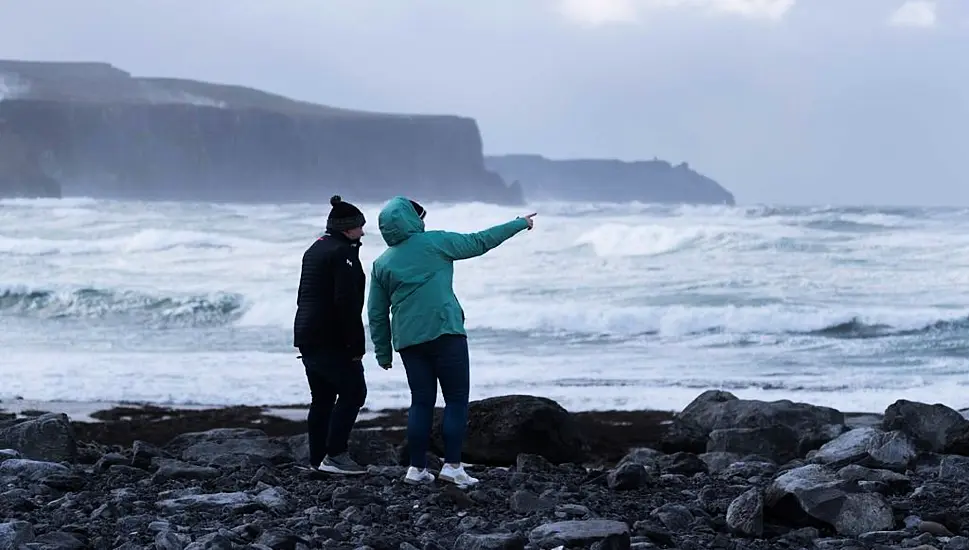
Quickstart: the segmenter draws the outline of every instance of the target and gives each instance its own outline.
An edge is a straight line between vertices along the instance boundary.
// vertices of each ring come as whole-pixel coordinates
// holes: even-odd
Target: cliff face
[[[605,159],[552,160],[536,155],[486,156],[485,165],[506,180],[519,182],[529,199],[550,200],[571,200],[621,202],[634,201],[658,203],[701,204],[736,204],[733,195],[713,180],[690,169],[685,163],[675,166],[661,160],[629,162]]]
[[[0,62],[0,90],[8,90],[0,104],[0,124],[14,132],[32,153],[42,158],[44,171],[61,182],[64,195],[135,199],[261,202],[324,202],[336,192],[355,202],[382,201],[398,193],[426,201],[478,201],[516,205],[523,201],[520,187],[508,187],[500,177],[484,168],[481,137],[475,120],[453,116],[416,116],[360,112],[301,102],[247,88],[176,79],[135,78],[106,64]]]
[[[41,157],[12,132],[4,128],[0,122],[0,198],[61,198],[61,189],[59,183],[44,171]]]

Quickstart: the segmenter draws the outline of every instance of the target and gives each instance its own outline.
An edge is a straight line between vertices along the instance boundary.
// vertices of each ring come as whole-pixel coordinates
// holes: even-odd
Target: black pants
[[[347,451],[349,435],[366,398],[367,391],[362,362],[325,353],[313,353],[302,357],[311,393],[311,403],[308,415],[308,434],[311,464],[315,467],[321,463],[326,455],[335,456]]]

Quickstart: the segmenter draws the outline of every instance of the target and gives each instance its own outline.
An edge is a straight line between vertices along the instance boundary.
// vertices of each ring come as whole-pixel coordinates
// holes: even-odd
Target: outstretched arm
[[[493,249],[519,232],[529,228],[529,221],[525,217],[516,219],[475,233],[460,233],[441,231],[430,232],[439,252],[449,260],[461,260],[480,256]]]
[[[375,267],[371,274],[371,281],[368,300],[368,312],[370,335],[375,349],[375,353],[378,365],[385,367],[392,364],[393,355],[391,335],[390,314],[390,296],[378,275]]]

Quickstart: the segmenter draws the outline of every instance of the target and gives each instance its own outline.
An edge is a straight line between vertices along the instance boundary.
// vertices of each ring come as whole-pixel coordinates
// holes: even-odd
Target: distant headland
[[[707,204],[735,205],[734,196],[715,181],[693,170],[685,163],[677,165],[661,160],[627,162],[613,159],[579,159],[553,160],[537,155],[486,156],[485,165],[506,180],[520,182],[527,198],[539,200],[570,200],[620,202],[636,201],[652,203]]]
[[[480,132],[475,119],[450,115],[415,115],[356,111],[300,101],[246,87],[183,79],[136,77],[107,63],[0,60],[0,197],[47,197],[80,196],[115,199],[227,202],[325,202],[336,192],[360,202],[380,202],[400,193],[428,202],[477,202],[519,206],[527,199],[588,199],[609,201],[690,202],[732,203],[733,197],[711,180],[680,167],[644,169],[639,162],[631,175],[614,161],[550,161],[534,156],[484,157]]]

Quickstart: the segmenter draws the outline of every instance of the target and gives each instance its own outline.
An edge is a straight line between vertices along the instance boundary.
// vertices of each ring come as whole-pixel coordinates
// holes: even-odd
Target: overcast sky
[[[298,98],[337,106],[394,112],[463,114],[478,119],[487,153],[537,153],[552,157],[604,157],[685,161],[736,193],[738,202],[969,205],[969,30],[969,0],[195,0],[7,0],[0,15],[0,57],[42,60],[104,60],[140,76],[175,76],[249,85]]]

